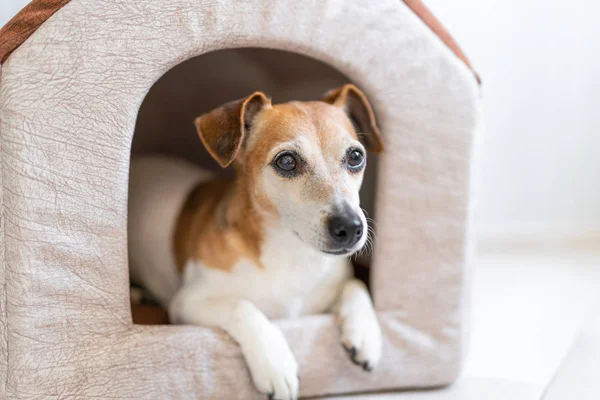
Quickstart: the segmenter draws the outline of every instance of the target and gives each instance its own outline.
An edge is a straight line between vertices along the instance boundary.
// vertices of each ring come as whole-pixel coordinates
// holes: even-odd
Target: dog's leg
[[[185,288],[176,295],[169,311],[173,322],[223,328],[240,346],[254,382],[259,391],[268,394],[270,399],[296,399],[298,395],[298,365],[280,329],[270,322],[264,314],[251,303],[245,300],[226,298],[208,298],[197,295],[191,291],[186,293]]]
[[[369,371],[376,367],[381,357],[382,347],[382,338],[381,331],[370,296],[364,283],[356,279],[351,279],[344,284],[339,301],[335,308],[337,309],[342,344],[349,354],[353,362],[367,371]]]

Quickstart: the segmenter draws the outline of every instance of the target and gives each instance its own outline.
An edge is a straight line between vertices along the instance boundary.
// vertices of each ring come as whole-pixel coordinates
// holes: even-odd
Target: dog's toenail
[[[357,350],[356,347],[353,346],[350,351],[350,354],[352,358],[355,358],[357,354]]]
[[[362,366],[365,371],[370,372],[372,371],[372,367],[370,366],[368,362],[364,362]]]

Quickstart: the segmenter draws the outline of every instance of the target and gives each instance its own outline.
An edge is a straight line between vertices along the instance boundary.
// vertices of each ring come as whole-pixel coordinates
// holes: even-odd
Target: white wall
[[[458,41],[482,76],[487,130],[483,139],[479,188],[479,230],[486,231],[519,229],[523,227],[552,227],[569,230],[586,227],[600,228],[600,41],[600,3],[586,0],[425,0],[427,4]]]
[[[0,27],[2,26],[31,0],[1,0],[0,9]]]
[[[600,22],[600,2],[586,0],[424,0],[457,39],[483,78],[483,85],[487,131],[483,139],[481,161],[478,230],[485,231],[521,229],[525,225],[545,228],[555,226],[573,229],[582,226],[600,227]],[[0,26],[26,4],[28,0],[0,0]]]

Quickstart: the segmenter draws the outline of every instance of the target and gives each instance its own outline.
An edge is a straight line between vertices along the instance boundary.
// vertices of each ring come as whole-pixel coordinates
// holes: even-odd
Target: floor
[[[596,251],[577,249],[532,249],[488,251],[479,255],[474,277],[471,346],[462,378],[451,387],[437,391],[368,395],[345,397],[349,400],[497,400],[519,400],[600,399],[600,245]]]

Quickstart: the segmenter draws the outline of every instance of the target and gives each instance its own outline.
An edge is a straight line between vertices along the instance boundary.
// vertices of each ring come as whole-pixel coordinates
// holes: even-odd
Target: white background
[[[532,229],[564,229],[570,233],[579,229],[600,229],[600,41],[600,2],[584,0],[425,0],[427,4],[453,35],[467,54],[483,79],[486,127],[480,164],[477,226],[482,231]]]
[[[596,16],[600,15],[600,2],[580,0],[425,0],[427,4],[455,37],[483,78],[486,130],[482,142],[479,169],[477,230],[484,233],[529,230],[564,230],[571,232],[583,229],[600,229],[600,25]],[[23,0],[0,0],[0,22],[1,26],[29,1]]]

